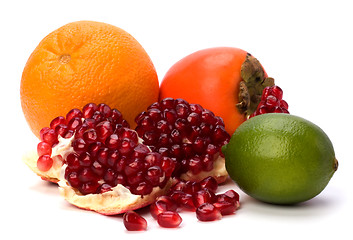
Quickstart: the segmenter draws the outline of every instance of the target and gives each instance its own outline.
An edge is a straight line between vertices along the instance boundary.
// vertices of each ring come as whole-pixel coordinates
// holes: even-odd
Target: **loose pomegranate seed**
[[[229,190],[224,193],[224,194],[229,197],[233,200],[235,201],[239,201],[239,194],[233,190]]]
[[[40,171],[45,172],[47,171],[52,167],[53,163],[53,159],[48,155],[43,155],[39,157],[37,161],[37,167]]]
[[[219,201],[221,202],[216,202],[212,204],[219,210],[222,215],[228,215],[232,214],[236,211],[237,207],[238,206],[234,203],[229,202],[225,201]]]
[[[158,197],[154,203],[150,205],[150,212],[153,218],[157,219],[157,216],[161,213],[167,211],[171,211],[175,212],[176,211],[178,206],[177,204],[171,197],[167,196],[160,196],[162,197]]]
[[[193,194],[193,200],[195,207],[199,207],[201,205],[205,203],[213,203],[215,200],[215,194],[206,188],[200,190]]]
[[[174,228],[178,227],[181,223],[182,222],[182,218],[180,216],[177,212],[170,211],[166,211],[159,214],[157,218],[157,221],[160,226],[166,228]]]
[[[48,155],[50,156],[52,152],[52,148],[51,145],[45,142],[40,142],[39,144],[38,142],[37,149],[37,153],[39,157],[43,155]]]
[[[196,209],[196,214],[197,218],[201,221],[212,221],[221,219],[222,217],[221,213],[213,204],[209,203],[205,203],[201,205]]]
[[[147,221],[142,217],[140,215],[133,211],[127,211],[123,216],[123,221],[124,225],[128,231],[143,231],[147,229]]]
[[[218,183],[217,183],[216,179],[211,176],[205,178],[199,182],[201,186],[201,188],[206,188],[210,191],[214,193],[216,192],[218,187]]]

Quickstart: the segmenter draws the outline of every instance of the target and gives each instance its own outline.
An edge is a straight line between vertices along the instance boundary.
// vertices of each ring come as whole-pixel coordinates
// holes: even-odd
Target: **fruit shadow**
[[[301,203],[290,205],[279,205],[268,203],[262,202],[251,197],[246,195],[243,195],[241,203],[241,208],[255,215],[266,217],[270,216],[275,218],[278,217],[302,218],[304,217],[315,218],[326,215],[334,210],[335,207],[341,205],[340,200],[334,199],[329,196],[318,196],[310,200]]]
[[[37,192],[44,195],[50,195],[54,196],[55,195],[59,196],[60,195],[59,191],[58,184],[51,182],[43,180],[42,180],[40,181],[39,181],[35,184],[30,187],[30,190],[33,191]]]

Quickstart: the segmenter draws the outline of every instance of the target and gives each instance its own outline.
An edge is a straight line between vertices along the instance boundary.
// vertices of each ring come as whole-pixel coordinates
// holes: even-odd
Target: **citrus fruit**
[[[300,117],[281,113],[270,113],[253,117],[242,124],[234,133],[229,143],[222,148],[226,159],[226,168],[230,176],[239,186],[245,193],[259,200],[270,203],[279,204],[294,204],[308,200],[319,194],[326,186],[336,170],[338,166],[333,147],[331,142],[327,135],[316,125],[311,122]]]
[[[38,137],[41,129],[49,124],[54,117],[61,116],[73,108],[82,108],[87,102],[93,102],[97,104],[104,103],[113,108],[119,109],[131,126],[134,127],[134,117],[149,105],[158,100],[159,86],[157,75],[153,63],[146,52],[136,39],[122,29],[105,23],[89,21],[79,21],[67,24],[50,33],[38,45],[30,56],[24,68],[20,85],[21,104],[26,120],[34,134]]]
[[[166,97],[177,98],[181,98],[191,103],[197,103],[210,110],[223,119],[228,133],[232,134],[239,125],[247,119],[256,109],[260,101],[262,92],[265,87],[274,85],[274,80],[269,78],[258,60],[250,54],[242,49],[230,47],[216,47],[197,51],[185,57],[177,62],[168,70],[161,83],[160,92],[160,101]]]

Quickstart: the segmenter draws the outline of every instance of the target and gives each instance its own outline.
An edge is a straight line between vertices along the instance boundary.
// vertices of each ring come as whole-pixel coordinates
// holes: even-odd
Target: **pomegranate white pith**
[[[59,181],[59,186],[60,192],[68,202],[80,208],[94,211],[104,215],[113,215],[123,213],[127,211],[132,210],[138,209],[143,207],[149,205],[154,202],[157,197],[166,194],[171,185],[172,180],[170,179],[164,188],[155,187],[150,194],[144,196],[132,194],[129,189],[120,184],[116,186],[110,191],[104,193],[98,194],[91,194],[83,195],[69,185],[67,181],[63,180]]]
[[[34,151],[28,153],[23,156],[23,160],[28,167],[39,176],[46,180],[56,183],[59,181],[60,173],[61,168],[63,164],[63,160],[66,158],[67,154],[71,152],[72,150],[71,143],[73,139],[73,136],[69,138],[64,138],[60,136],[58,138],[58,143],[52,148],[52,152],[50,156],[53,160],[53,164],[52,165],[48,171],[42,171],[37,167],[38,153]]]

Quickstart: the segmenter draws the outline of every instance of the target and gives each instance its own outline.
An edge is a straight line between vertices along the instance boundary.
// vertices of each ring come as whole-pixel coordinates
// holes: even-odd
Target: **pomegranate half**
[[[29,166],[44,179],[58,183],[62,194],[66,200],[78,207],[95,211],[107,215],[122,213],[148,205],[155,201],[156,197],[165,194],[172,182],[171,176],[176,165],[174,160],[157,152],[152,152],[150,148],[143,144],[135,131],[129,128],[128,124],[122,117],[119,111],[104,104],[97,105],[92,103],[86,105],[82,110],[74,109],[69,112],[66,117],[58,117],[51,122],[50,127],[42,129],[41,134],[42,142],[38,144],[37,153],[37,158],[25,158]]]
[[[193,180],[198,181],[203,179],[208,176],[212,176],[216,178],[219,183],[225,181],[228,175],[225,166],[225,161],[220,148],[229,141],[230,136],[225,129],[223,120],[212,112],[204,108],[198,104],[191,104],[182,99],[166,98],[149,106],[147,110],[138,115],[135,120],[137,124],[136,129],[143,142],[153,150],[176,160],[176,168],[172,176],[187,180]]]

